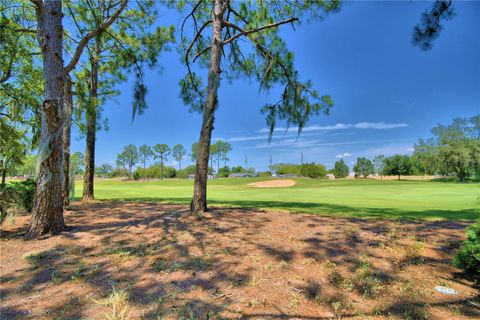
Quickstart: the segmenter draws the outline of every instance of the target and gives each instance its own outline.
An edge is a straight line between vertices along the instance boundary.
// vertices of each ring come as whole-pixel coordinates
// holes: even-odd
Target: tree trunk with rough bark
[[[82,201],[94,200],[94,182],[95,160],[96,125],[98,98],[98,75],[100,48],[100,40],[97,36],[95,40],[95,51],[94,55],[91,59],[91,79],[89,97],[89,102],[86,113],[87,125],[85,160],[84,183]]]
[[[58,234],[66,229],[63,214],[63,199],[62,195],[63,177],[63,89],[64,74],[62,50],[63,33],[62,20],[62,1],[46,1],[38,3],[36,9],[38,26],[37,27],[37,36],[43,57],[44,95],[44,99],[41,109],[41,134],[39,150],[37,158],[37,178],[36,199],[29,227],[26,236],[31,238],[47,234]]]
[[[161,180],[163,180],[164,172],[164,166],[163,155],[161,158]]]
[[[71,79],[68,74],[66,74],[64,80],[65,81],[64,86],[64,127],[63,132],[64,154],[64,172],[63,195],[63,200],[64,208],[67,208],[70,204],[69,198],[70,192],[70,152],[71,130],[72,115],[73,107],[73,103],[72,84]]]
[[[5,166],[2,169],[2,176],[1,181],[0,188],[5,188],[6,184],[6,178],[7,170]]]
[[[218,92],[220,81],[220,66],[222,50],[222,36],[223,16],[221,0],[215,0],[214,5],[214,13],[212,25],[213,31],[209,72],[208,77],[207,98],[203,113],[202,125],[200,135],[199,146],[194,183],[194,190],[190,208],[191,212],[200,215],[207,210],[207,188],[208,166],[211,138],[214,122],[214,114],[217,106]]]

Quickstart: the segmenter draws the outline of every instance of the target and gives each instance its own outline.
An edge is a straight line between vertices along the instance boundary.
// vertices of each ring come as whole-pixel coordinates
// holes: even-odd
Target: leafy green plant
[[[465,273],[478,279],[480,279],[480,222],[472,224],[466,229],[466,233],[467,239],[463,244],[463,245],[457,253],[452,263],[457,267],[463,270]]]
[[[34,200],[35,195],[36,183],[34,180],[29,179],[24,181],[11,183],[5,188],[0,191],[0,222],[3,222],[6,216],[10,213],[11,209],[19,209],[24,210],[28,212],[32,211]]]

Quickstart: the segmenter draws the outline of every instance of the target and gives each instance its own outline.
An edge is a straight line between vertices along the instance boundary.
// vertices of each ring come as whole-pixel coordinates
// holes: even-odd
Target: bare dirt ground
[[[278,180],[272,180],[249,183],[248,186],[264,188],[279,187],[288,187],[293,186],[297,183],[293,180],[287,179],[280,179]]]
[[[36,241],[25,241],[21,236],[28,224],[28,216],[17,217],[15,225],[3,224],[1,238],[0,319],[103,319],[110,315],[114,319],[178,319],[330,319],[334,318],[357,319],[480,319],[479,287],[457,276],[458,271],[451,266],[451,258],[463,237],[464,222],[400,222],[381,220],[351,219],[221,208],[214,210],[202,220],[189,216],[186,206],[165,205],[157,203],[94,202],[88,204],[74,203],[74,210],[66,212],[66,220],[71,229],[58,236]],[[456,289],[458,295],[446,295],[433,290],[440,285]]]

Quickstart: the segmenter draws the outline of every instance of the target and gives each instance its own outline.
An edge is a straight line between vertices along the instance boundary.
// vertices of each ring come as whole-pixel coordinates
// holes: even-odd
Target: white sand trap
[[[254,187],[265,188],[275,188],[290,187],[295,185],[297,183],[293,180],[287,179],[282,179],[278,180],[274,180],[262,181],[253,183],[249,183],[248,186]]]

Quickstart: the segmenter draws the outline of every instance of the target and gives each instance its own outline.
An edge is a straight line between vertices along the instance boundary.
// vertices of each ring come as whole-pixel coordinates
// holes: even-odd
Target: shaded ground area
[[[461,241],[466,223],[450,221],[432,222],[417,222],[331,217],[222,208],[214,210],[201,221],[187,215],[187,207],[182,205],[168,205],[150,202],[122,202],[106,201],[87,204],[74,203],[73,210],[66,213],[66,221],[73,228],[59,236],[37,241],[25,241],[21,237],[28,223],[28,217],[17,217],[15,225],[2,225],[1,246],[0,319],[103,319],[107,316],[128,316],[132,319],[328,319],[332,318],[363,319],[478,319],[480,315],[479,287],[458,277],[450,262]],[[433,290],[440,285],[456,289],[458,295],[446,295]]]

